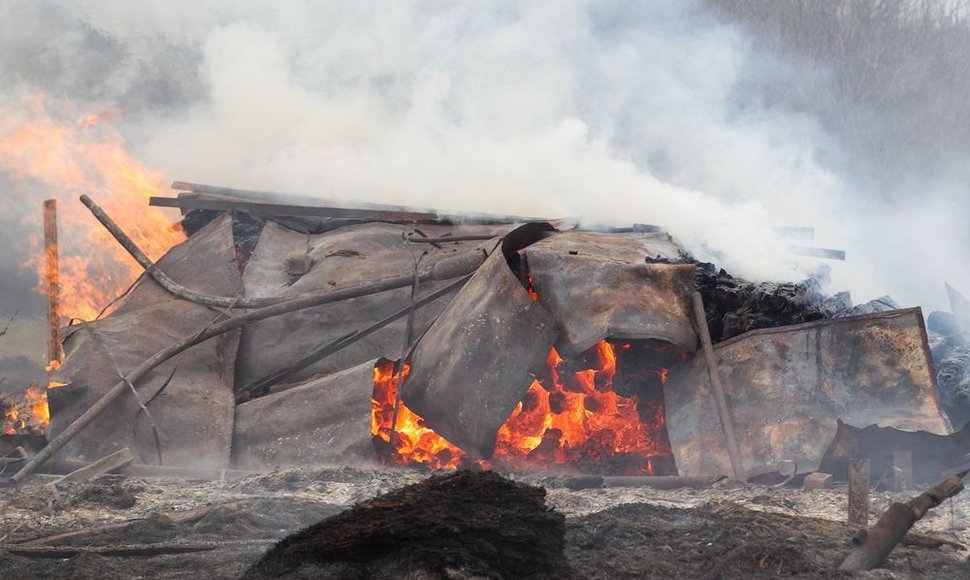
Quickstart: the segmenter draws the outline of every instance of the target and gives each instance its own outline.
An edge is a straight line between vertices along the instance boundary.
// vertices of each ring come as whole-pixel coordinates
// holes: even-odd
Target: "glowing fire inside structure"
[[[545,372],[534,376],[524,397],[498,431],[492,465],[508,469],[561,465],[587,472],[605,470],[632,475],[658,474],[657,461],[665,467],[672,464],[672,453],[666,430],[662,397],[641,399],[641,394],[622,395],[614,390],[613,383],[617,373],[617,351],[637,355],[632,344],[601,341],[580,358],[589,367],[574,371],[553,347],[547,355]],[[371,432],[384,463],[422,465],[433,469],[458,468],[465,453],[429,428],[422,419],[400,402],[393,444],[389,444],[397,387],[393,361],[375,366]],[[666,369],[649,367],[660,387],[666,381]],[[679,351],[671,351],[676,360],[684,357]],[[629,356],[633,370],[639,366]],[[402,373],[407,376],[407,364]]]

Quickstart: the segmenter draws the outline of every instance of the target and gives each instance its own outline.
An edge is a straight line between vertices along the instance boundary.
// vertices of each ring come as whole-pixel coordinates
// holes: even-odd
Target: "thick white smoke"
[[[8,17],[0,21],[0,54],[24,56],[0,61],[0,75],[13,80],[0,94],[7,107],[38,90],[83,112],[120,107],[120,128],[139,159],[173,178],[253,189],[288,191],[330,198],[549,217],[580,216],[592,222],[628,225],[633,222],[662,224],[700,258],[714,258],[735,274],[757,279],[799,277],[771,225],[815,225],[819,244],[849,250],[849,261],[834,270],[835,289],[848,286],[857,302],[888,293],[907,305],[943,306],[942,280],[970,289],[970,274],[948,265],[966,253],[966,235],[957,230],[950,191],[926,195],[919,209],[876,206],[868,192],[850,188],[851,174],[819,159],[838,159],[838,148],[809,117],[776,108],[752,90],[764,78],[801,78],[792,64],[756,51],[742,31],[715,19],[703,3],[678,0],[644,2],[361,2],[293,0],[273,2],[158,2],[62,0],[2,7]],[[948,245],[934,254],[924,239],[927,232]]]

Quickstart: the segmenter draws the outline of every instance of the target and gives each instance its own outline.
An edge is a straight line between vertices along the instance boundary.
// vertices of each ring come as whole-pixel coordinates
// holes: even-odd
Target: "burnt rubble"
[[[564,554],[564,517],[545,506],[545,489],[511,481],[491,472],[458,471],[451,474],[431,477],[420,483],[404,487],[358,504],[352,508],[282,540],[243,576],[249,579],[292,577],[322,577],[338,579],[374,578],[512,578],[551,579],[571,576]]]

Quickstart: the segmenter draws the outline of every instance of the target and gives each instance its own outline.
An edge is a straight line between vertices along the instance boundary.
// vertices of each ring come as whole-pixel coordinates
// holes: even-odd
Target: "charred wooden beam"
[[[431,210],[401,206],[384,206],[377,204],[363,204],[357,207],[342,206],[331,200],[320,200],[334,205],[301,205],[271,202],[237,195],[240,193],[260,193],[221,189],[235,194],[196,192],[188,194],[182,193],[177,198],[151,197],[149,202],[151,206],[178,208],[185,213],[190,210],[240,211],[263,217],[278,216],[307,217],[338,219],[357,219],[369,221],[438,223],[472,223],[483,224],[506,223],[522,223],[532,221],[545,221],[544,219],[521,216]]]
[[[702,298],[700,292],[694,292],[692,296],[695,319],[703,348],[704,355],[718,413],[724,434],[726,446],[735,478],[741,481],[746,481],[746,474],[744,469],[740,451],[735,434],[733,419],[727,404],[726,398],[711,339]]]
[[[962,480],[970,471],[966,470],[940,482],[932,488],[904,503],[893,503],[863,539],[840,565],[839,570],[854,572],[869,570],[882,565],[892,550],[906,535],[910,528],[930,510],[949,498],[959,494],[964,488]]]
[[[60,293],[57,224],[57,203],[55,198],[43,201],[43,213],[45,257],[44,282],[46,288],[47,308],[47,367],[49,373],[53,373],[62,358],[63,353],[60,338],[60,318],[59,299]]]

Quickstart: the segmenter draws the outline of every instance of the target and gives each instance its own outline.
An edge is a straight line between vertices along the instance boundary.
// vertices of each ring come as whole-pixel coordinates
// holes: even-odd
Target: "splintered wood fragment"
[[[849,460],[848,516],[848,523],[864,528],[868,526],[870,472],[870,459]]]
[[[93,480],[99,476],[119,468],[127,466],[133,462],[134,458],[129,448],[124,448],[86,466],[76,470],[47,484],[48,488],[59,484]]]
[[[841,565],[839,570],[852,572],[870,570],[883,564],[891,551],[904,538],[911,527],[931,509],[939,505],[945,500],[958,494],[964,489],[962,480],[970,471],[966,470],[940,482],[935,486],[905,503],[893,503],[869,532],[864,540],[854,548]]]
[[[893,491],[900,492],[908,491],[911,488],[913,480],[913,464],[911,451],[894,451],[893,456],[893,474],[892,481]]]

